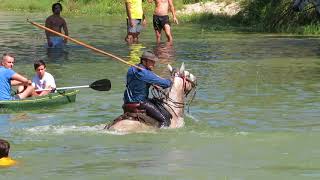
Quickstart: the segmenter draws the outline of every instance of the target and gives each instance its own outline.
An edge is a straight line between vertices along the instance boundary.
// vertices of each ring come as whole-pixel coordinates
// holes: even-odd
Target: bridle
[[[196,82],[191,81],[190,79],[185,76],[181,78],[183,79],[184,93],[186,98],[190,92],[194,89],[195,89],[197,85]],[[187,83],[191,84],[191,87],[188,91],[187,89]]]
[[[185,76],[179,76],[177,77],[182,78],[183,82],[183,89],[185,98],[187,98],[191,91],[193,91],[193,94],[190,100],[186,103],[177,102],[169,97],[169,92],[171,91],[172,87],[172,86],[166,91],[157,87],[158,86],[153,86],[151,92],[154,98],[162,102],[167,105],[170,109],[172,109],[175,114],[173,108],[184,108],[186,104],[188,107],[187,111],[189,112],[189,108],[196,94],[196,91],[197,83],[192,81],[188,78]],[[172,75],[173,79],[177,76],[173,73]],[[192,88],[188,89],[187,85],[191,85],[191,87]],[[171,102],[171,104],[170,104],[167,102]]]
[[[186,104],[187,105],[188,105],[187,111],[189,114],[189,108],[192,102],[193,101],[197,91],[196,92],[197,82],[194,82],[190,80],[190,79],[185,76],[181,79],[183,79],[184,89],[185,98],[187,98],[190,92],[193,91],[193,94],[189,100]],[[188,82],[191,86],[191,88],[187,90],[187,84]]]

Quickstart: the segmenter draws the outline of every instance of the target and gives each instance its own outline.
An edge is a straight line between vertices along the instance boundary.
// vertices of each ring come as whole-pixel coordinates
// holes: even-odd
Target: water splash
[[[85,126],[69,125],[71,126],[63,125],[58,125],[56,126],[52,125],[38,126],[30,128],[25,128],[24,130],[29,133],[36,135],[41,135],[46,134],[46,135],[50,134],[59,135],[63,135],[69,133],[84,133],[103,134],[121,135],[125,135],[125,133],[118,132],[112,131],[104,130],[105,124],[99,124],[101,125],[89,126]]]

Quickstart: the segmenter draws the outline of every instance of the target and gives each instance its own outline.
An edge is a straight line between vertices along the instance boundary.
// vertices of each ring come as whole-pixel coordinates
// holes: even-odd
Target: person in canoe
[[[9,156],[10,147],[10,143],[7,141],[3,139],[0,139],[0,167],[9,167],[15,165],[17,162],[11,158]]]
[[[52,6],[52,10],[53,14],[46,19],[45,24],[46,27],[51,29],[60,33],[62,33],[62,29],[64,32],[64,34],[68,36],[68,30],[66,21],[60,16],[61,10],[62,12],[62,7],[61,3],[54,3]],[[67,39],[63,39],[62,37],[54,35],[48,31],[45,31],[46,36],[47,40],[48,47],[57,48],[61,48],[67,43]]]
[[[124,111],[128,111],[128,109],[141,109],[146,111],[147,115],[159,121],[160,126],[164,127],[168,127],[170,124],[170,117],[168,117],[160,111],[153,100],[149,98],[149,89],[151,85],[155,86],[159,86],[163,88],[167,88],[171,86],[172,82],[170,79],[165,79],[160,77],[153,72],[152,71],[155,65],[156,61],[160,60],[150,51],[145,51],[140,58],[140,64],[137,65],[144,70],[140,70],[132,66],[128,69],[127,76],[127,82],[126,89],[124,93]]]
[[[33,93],[34,89],[31,84],[31,80],[29,80],[25,77],[17,73],[13,70],[12,70],[14,63],[15,59],[14,55],[9,53],[5,53],[2,57],[0,69],[0,100],[7,100],[22,99],[31,96]],[[11,86],[22,86],[26,88],[21,92],[19,92],[14,96],[11,95]]]
[[[36,72],[36,74],[33,78],[32,81],[32,85],[35,89],[35,93],[32,95],[36,96],[39,96],[46,95],[55,90],[56,86],[54,77],[50,74],[51,73],[46,72],[46,65],[44,61],[42,60],[38,60],[34,62],[34,68]],[[43,89],[49,89],[51,90],[43,90]]]

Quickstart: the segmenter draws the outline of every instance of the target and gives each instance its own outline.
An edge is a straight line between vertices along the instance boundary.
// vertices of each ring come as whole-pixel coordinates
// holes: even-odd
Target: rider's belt
[[[140,103],[126,103],[128,104],[123,104],[122,109],[123,107],[124,112],[137,113],[145,113],[145,110],[143,109],[139,109],[140,105]]]

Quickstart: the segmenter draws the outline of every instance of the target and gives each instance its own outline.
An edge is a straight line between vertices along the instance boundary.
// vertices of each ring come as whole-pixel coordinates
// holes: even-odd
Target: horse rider
[[[124,92],[124,99],[123,97],[124,103],[123,108],[125,112],[139,112],[139,110],[143,110],[149,116],[158,121],[161,127],[170,126],[170,114],[163,112],[164,108],[160,108],[157,102],[153,99],[149,98],[149,89],[151,85],[155,86],[159,86],[163,88],[171,87],[172,83],[171,79],[167,79],[160,77],[153,72],[152,71],[154,67],[156,62],[159,61],[158,57],[150,51],[145,51],[140,58],[140,63],[136,65],[142,68],[142,70],[132,66],[128,69],[127,76],[126,90]]]

